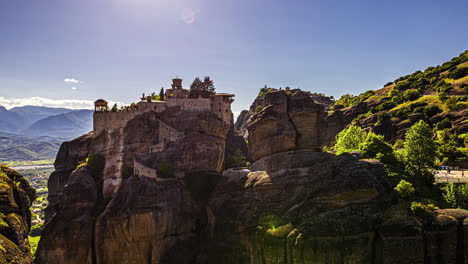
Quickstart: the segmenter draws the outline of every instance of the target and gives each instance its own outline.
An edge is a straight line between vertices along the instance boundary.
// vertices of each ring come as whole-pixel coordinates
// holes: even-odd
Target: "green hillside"
[[[455,161],[466,158],[466,153],[468,142],[468,95],[468,50],[449,61],[434,67],[429,67],[423,71],[417,71],[413,73],[399,78],[392,82],[387,83],[383,88],[375,91],[368,91],[356,96],[345,94],[330,107],[330,115],[340,111],[351,118],[351,123],[384,136],[386,140],[392,143],[401,143],[410,127],[420,120],[425,121],[433,129],[434,138],[447,147],[439,153],[442,163]]]

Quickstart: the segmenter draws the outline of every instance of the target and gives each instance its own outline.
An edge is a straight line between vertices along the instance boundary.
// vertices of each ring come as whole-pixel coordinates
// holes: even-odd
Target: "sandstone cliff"
[[[120,130],[110,130],[99,135],[89,134],[63,145],[57,159],[56,170],[49,181],[51,207],[48,212],[48,220],[37,253],[35,263],[301,263],[464,263],[468,253],[465,241],[468,213],[458,210],[439,210],[421,217],[414,216],[402,207],[387,180],[384,166],[377,161],[363,160],[351,155],[336,155],[320,152],[320,145],[326,142],[331,126],[327,122],[324,106],[316,103],[306,93],[299,91],[278,91],[265,94],[247,121],[248,151],[253,162],[251,170],[240,168],[221,171],[228,125],[206,112],[179,112],[147,113],[136,117]],[[135,156],[141,157],[147,165],[156,168],[161,160],[169,160],[183,177],[163,179],[124,174]],[[183,133],[184,137],[168,143],[165,151],[147,154],[150,148],[158,143],[160,131],[159,120]],[[89,153],[102,155],[106,163],[101,173],[91,165],[76,167]]]
[[[28,240],[28,236],[31,226],[31,213],[29,209],[36,197],[36,192],[22,176],[15,171],[5,166],[0,166],[0,263],[15,263],[19,264],[32,263],[32,257],[30,252],[30,248]]]
[[[223,166],[226,134],[229,126],[210,111],[183,111],[177,108],[169,108],[161,113],[150,112],[134,117],[124,128],[106,130],[98,135],[90,133],[74,140],[63,144],[58,154],[55,165],[56,169],[48,181],[50,205],[47,209],[47,224],[42,234],[35,263],[160,263],[177,242],[194,243],[206,221],[200,203],[194,199],[190,189],[185,182],[194,173],[201,170],[205,171],[220,172]],[[136,156],[149,167],[157,169],[162,161],[168,161],[173,167],[175,176],[182,176],[165,181],[131,174]],[[77,167],[90,153],[99,156],[105,162],[102,171],[96,171],[90,164]],[[169,128],[184,136],[170,142],[161,142],[161,135],[168,132]],[[164,143],[164,151],[151,152],[151,147]]]

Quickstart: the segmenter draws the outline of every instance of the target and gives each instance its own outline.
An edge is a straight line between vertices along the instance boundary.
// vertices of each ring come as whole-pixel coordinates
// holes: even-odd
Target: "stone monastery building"
[[[231,109],[231,105],[233,101],[234,94],[222,93],[216,93],[207,98],[189,98],[189,90],[182,88],[182,79],[177,78],[173,79],[172,88],[165,91],[166,101],[153,100],[150,96],[142,97],[140,102],[124,109],[120,109],[116,111],[110,111],[107,101],[100,99],[95,102],[95,113],[93,117],[93,129],[96,136],[106,129],[114,129],[123,128],[129,120],[136,116],[145,112],[153,111],[158,113],[162,112],[168,108],[174,107],[178,107],[182,110],[188,111],[207,110],[211,111],[226,123],[230,123],[232,114]]]

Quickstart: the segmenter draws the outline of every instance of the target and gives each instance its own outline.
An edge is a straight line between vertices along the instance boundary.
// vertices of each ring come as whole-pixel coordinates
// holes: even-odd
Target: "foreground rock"
[[[35,191],[23,177],[15,171],[5,166],[0,166],[0,263],[17,263],[19,264],[32,263],[32,257],[30,252],[30,248],[28,240],[28,236],[31,226],[31,215],[30,208],[36,197]]]

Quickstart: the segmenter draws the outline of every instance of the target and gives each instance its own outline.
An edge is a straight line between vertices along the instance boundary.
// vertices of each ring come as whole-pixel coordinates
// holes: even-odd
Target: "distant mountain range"
[[[54,159],[61,142],[75,138],[92,130],[92,110],[75,110],[63,108],[55,108],[35,106],[30,106],[16,107],[8,110],[4,107],[0,106],[0,160],[23,160]]]
[[[64,140],[63,138],[45,137],[30,137],[22,136],[0,132],[0,161],[19,160],[31,160],[54,159],[56,155],[61,144]]]
[[[66,138],[71,139],[92,130],[92,110],[75,110],[63,108],[54,108],[34,106],[30,106],[16,107],[8,110],[1,106],[0,107],[0,132],[4,132],[9,133],[26,136],[45,136]]]

